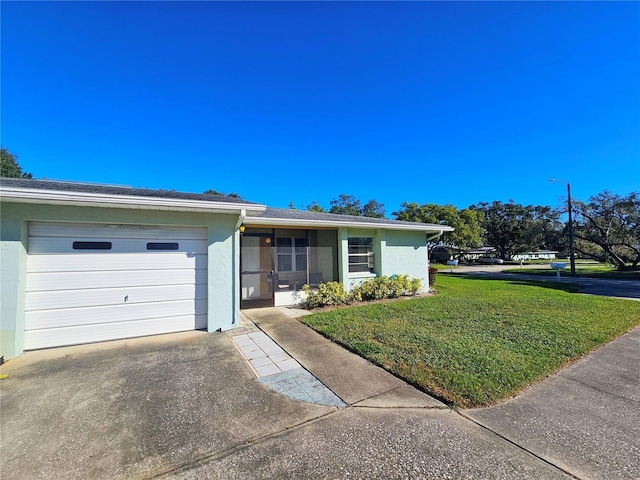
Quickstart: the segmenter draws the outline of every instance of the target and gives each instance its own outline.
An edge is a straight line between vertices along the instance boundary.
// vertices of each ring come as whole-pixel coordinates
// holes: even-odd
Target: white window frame
[[[306,245],[308,241],[306,238],[294,237],[276,237],[276,267],[278,272],[303,272],[307,270],[308,256],[308,245],[301,246],[300,247],[305,249],[304,254],[305,262],[298,262],[297,259],[298,255],[304,255],[295,250],[299,247],[295,241],[304,242]],[[280,252],[280,246],[278,243],[280,239],[287,239],[291,240],[291,252]],[[280,269],[280,257],[291,257],[291,270],[286,270]],[[298,265],[298,263],[303,263],[302,265]]]
[[[374,241],[374,237],[348,237],[348,273],[361,274],[375,273]],[[365,252],[355,250],[357,249],[362,249],[366,248]],[[366,265],[366,270],[361,269],[363,265]],[[363,243],[356,243],[356,240],[361,242]]]

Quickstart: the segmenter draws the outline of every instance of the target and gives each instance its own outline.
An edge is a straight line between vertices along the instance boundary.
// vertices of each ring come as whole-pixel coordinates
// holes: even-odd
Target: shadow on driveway
[[[2,480],[45,478],[217,478],[221,479],[268,478],[439,478],[560,479],[569,478],[565,473],[450,410],[438,408],[390,407],[385,405],[402,405],[407,386],[398,380],[384,396],[367,393],[367,384],[381,385],[372,378],[357,378],[360,389],[350,389],[357,404],[341,409],[292,400],[259,383],[224,333],[191,332],[140,339],[30,352],[1,366],[9,376],[0,383]],[[354,375],[346,365],[324,356],[324,361],[333,361],[332,382],[345,388]],[[335,354],[341,348],[331,345],[326,348],[327,355]],[[322,352],[316,350],[314,358],[322,364]]]
[[[219,452],[327,414],[337,409],[291,400],[258,383],[226,336],[195,331],[161,336],[30,352],[1,366],[8,375],[0,385],[2,441],[0,448],[3,480],[31,478],[135,478],[148,477],[196,460],[213,452]]]

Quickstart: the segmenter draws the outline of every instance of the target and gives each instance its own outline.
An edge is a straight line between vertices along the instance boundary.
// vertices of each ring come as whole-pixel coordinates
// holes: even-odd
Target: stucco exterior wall
[[[427,257],[426,236],[424,232],[386,230],[381,241],[382,259],[381,270],[380,274],[385,276],[398,275],[407,275],[411,278],[421,278],[423,291],[428,291],[429,287],[428,282]]]
[[[0,214],[0,355],[7,359],[14,358],[22,353],[22,347],[24,343],[24,316],[26,280],[27,240],[26,224],[23,220],[19,209],[8,207],[2,203]]]
[[[365,229],[345,228],[338,231],[339,268],[340,280],[348,291],[359,285],[364,281],[378,276],[407,275],[411,278],[419,278],[422,283],[422,291],[426,292],[429,288],[428,282],[426,233],[418,231],[403,231],[379,229]],[[374,252],[374,273],[350,273],[348,266],[348,241],[349,237],[368,237],[373,238]]]
[[[1,202],[0,255],[1,282],[0,305],[0,355],[4,355],[6,360],[22,354],[24,341],[24,317],[28,235],[29,221],[49,221],[144,225],[206,227],[208,231],[208,331],[225,330],[237,325],[239,317],[239,268],[239,234],[235,229],[239,215],[231,214],[214,214],[168,211],[27,204],[7,202]]]

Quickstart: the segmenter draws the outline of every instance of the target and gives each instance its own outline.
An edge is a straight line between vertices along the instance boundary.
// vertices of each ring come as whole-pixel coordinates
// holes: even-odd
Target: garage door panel
[[[203,328],[207,326],[208,236],[206,228],[176,228],[86,224],[31,222],[29,226],[25,327],[25,348],[29,349],[68,345]],[[110,242],[112,249],[98,250],[74,249],[72,244],[76,242]]]
[[[203,233],[203,228],[199,227],[146,226],[134,225],[85,224],[57,222],[47,223],[34,222],[30,224],[29,233],[31,237],[38,237],[42,236],[53,237],[73,237],[77,236],[92,237],[127,238],[142,238],[165,239],[171,237],[183,240],[200,240],[207,237]]]
[[[74,308],[66,308],[51,310],[43,310],[27,312],[25,318],[25,330],[36,330],[50,328],[58,328],[68,326],[92,325],[103,323],[111,323],[137,321],[153,318],[174,317],[189,315],[207,315],[207,302],[205,298],[197,300],[187,300],[156,302],[150,305],[146,304],[128,304]]]
[[[76,236],[67,238],[35,237],[30,238],[28,247],[29,255],[57,254],[74,254],[79,255],[96,254],[133,253],[148,252],[155,255],[182,253],[199,254],[206,254],[208,246],[206,240],[182,240],[173,238],[161,239],[151,239],[145,238],[141,239],[129,238],[114,239],[106,236],[85,237],[81,236]],[[102,250],[98,249],[74,249],[74,242],[107,242],[111,244],[111,248]],[[151,250],[146,247],[150,243],[156,244],[156,250]],[[158,248],[157,244],[165,245],[168,250]]]
[[[162,286],[95,289],[67,290],[62,296],[59,291],[39,292],[27,292],[26,297],[27,311],[31,311],[62,308],[82,307],[143,303],[147,303],[159,301],[169,301],[207,298],[207,284],[192,284],[190,285],[174,285]]]
[[[197,255],[193,256],[185,253],[169,254],[159,256],[152,254],[145,255],[141,254],[124,254],[112,255],[87,253],[89,254],[62,254],[46,256],[42,255],[34,255],[29,257],[29,271],[33,273],[56,272],[118,271],[144,270],[185,269],[207,269],[207,255]]]
[[[87,326],[75,326],[37,330],[25,331],[25,350],[62,346],[104,341],[122,338],[129,338],[197,329],[206,327],[206,315],[200,316],[187,315],[182,316],[126,322],[104,323]]]
[[[65,272],[31,273],[27,279],[26,292],[45,291],[69,290],[88,288],[108,288],[142,286],[154,286],[188,284],[195,282],[199,284],[207,284],[207,269],[198,270],[188,269],[174,269],[172,270],[155,270],[151,276],[147,270],[84,272]]]

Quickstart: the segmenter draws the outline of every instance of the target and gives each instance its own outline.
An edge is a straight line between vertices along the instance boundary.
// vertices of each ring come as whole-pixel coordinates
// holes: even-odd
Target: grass
[[[640,322],[640,302],[572,294],[576,285],[516,280],[492,280],[439,276],[436,285],[438,292],[436,296],[328,310],[304,317],[300,320],[333,340],[432,395],[452,405],[467,407],[488,405],[513,395],[564,365],[625,332]]]

